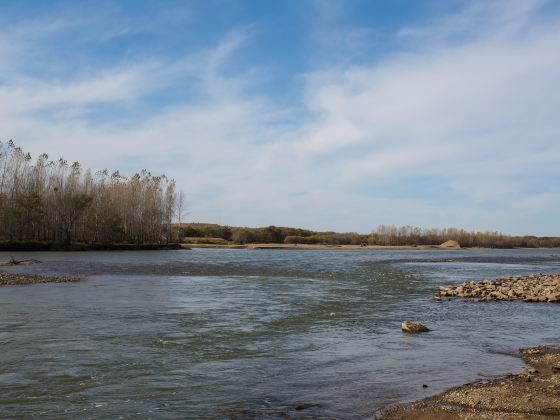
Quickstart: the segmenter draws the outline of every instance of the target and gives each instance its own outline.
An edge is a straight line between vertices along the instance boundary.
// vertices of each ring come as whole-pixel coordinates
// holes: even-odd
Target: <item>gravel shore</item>
[[[442,286],[434,295],[434,299],[449,298],[478,299],[481,301],[506,301],[521,300],[527,302],[542,302],[555,303],[560,302],[560,274],[540,274],[521,277],[504,277],[494,280],[468,281],[459,286]]]
[[[443,393],[414,403],[396,406],[385,411],[380,418],[384,420],[409,419],[428,420],[459,419],[504,419],[543,419],[560,418],[560,346],[547,346],[519,350],[522,358],[532,368],[524,368],[521,373],[500,378],[486,382],[477,382],[454,388]],[[560,303],[560,274],[539,274],[519,277],[503,277],[495,280],[467,281],[458,286],[442,286],[434,295],[434,299],[438,300],[455,298],[468,299],[476,299],[480,301],[514,301]]]
[[[560,418],[560,347],[554,346],[521,349],[521,357],[532,368],[524,368],[521,373],[500,378],[486,382],[478,382],[465,385],[452,389],[433,397],[414,403],[391,408],[381,415],[380,419],[385,420],[410,419],[425,420],[462,419],[486,419],[490,420],[499,419],[545,419]]]
[[[24,285],[44,283],[58,283],[77,282],[81,280],[80,278],[76,277],[61,276],[43,275],[38,275],[20,274],[12,273],[0,272],[0,286]]]

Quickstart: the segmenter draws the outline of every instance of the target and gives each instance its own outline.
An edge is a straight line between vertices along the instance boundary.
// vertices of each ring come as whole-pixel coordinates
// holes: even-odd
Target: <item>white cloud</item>
[[[360,150],[358,155],[338,162],[340,171],[355,180],[373,175],[402,177],[425,175],[466,178],[473,174],[490,177],[500,174],[511,177],[537,173],[542,169],[537,166],[539,161],[560,158],[560,148],[555,137],[560,131],[560,121],[554,116],[560,104],[560,96],[550,94],[560,90],[560,57],[557,53],[560,39],[559,25],[551,24],[527,35],[521,40],[516,37],[477,40],[463,45],[442,46],[437,49],[428,48],[414,53],[398,55],[375,67],[357,67],[334,73],[310,75],[310,88],[307,94],[307,103],[316,113],[318,122],[298,147],[318,155],[343,153],[350,147]],[[479,195],[477,189],[487,187],[478,179],[471,187],[473,195]],[[547,156],[541,154],[545,148]]]
[[[500,229],[511,232],[560,233],[560,224],[550,225],[559,203],[553,191],[531,191],[528,177],[559,179],[556,162],[560,161],[560,123],[556,114],[560,104],[560,53],[560,18],[539,19],[540,2],[508,2],[508,11],[504,13],[505,3],[478,2],[459,15],[443,19],[428,27],[402,29],[397,36],[414,40],[413,48],[368,65],[329,68],[306,74],[302,108],[311,116],[298,123],[287,117],[296,111],[275,105],[272,98],[248,93],[258,84],[257,71],[225,76],[228,60],[251,39],[251,30],[233,31],[217,45],[178,60],[153,57],[142,62],[121,64],[58,80],[24,73],[27,56],[20,51],[37,48],[36,40],[0,37],[0,63],[9,57],[18,57],[4,73],[0,90],[0,116],[4,138],[14,138],[26,149],[83,161],[87,166],[163,171],[176,178],[188,194],[193,220],[252,225],[267,224],[299,225],[314,228],[367,231],[379,223],[462,226],[475,229]],[[89,120],[88,112],[106,104],[124,108],[142,105],[146,95],[172,88],[186,79],[197,95],[184,94],[184,101],[172,102],[124,122],[106,117],[102,122]],[[435,181],[442,190],[451,190],[453,197],[425,195],[406,184],[422,177]]]

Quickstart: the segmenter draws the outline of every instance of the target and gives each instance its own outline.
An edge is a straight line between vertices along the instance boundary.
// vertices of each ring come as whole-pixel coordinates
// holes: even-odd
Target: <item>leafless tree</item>
[[[94,243],[132,243],[141,244],[166,242],[170,240],[173,213],[176,206],[175,182],[163,176],[154,176],[145,170],[130,177],[124,177],[117,171],[111,174],[105,169],[94,174],[89,170],[84,170],[78,162],[70,164],[64,159],[50,160],[47,154],[42,154],[33,162],[31,156],[15,145],[13,141],[5,143],[0,142],[0,241],[39,241],[63,243],[75,242]]]

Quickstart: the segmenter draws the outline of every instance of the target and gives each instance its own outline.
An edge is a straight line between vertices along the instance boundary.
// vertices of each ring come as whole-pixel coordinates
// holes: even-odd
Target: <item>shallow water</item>
[[[560,341],[560,305],[513,302],[478,303],[458,301],[433,302],[431,295],[438,285],[513,274],[560,272],[560,251],[539,250],[382,251],[196,250],[170,251],[0,254],[0,258],[37,258],[44,263],[14,269],[20,272],[86,275],[87,280],[79,283],[0,287],[0,418],[17,416],[157,418],[211,417],[215,418],[310,417],[343,418],[369,417],[385,405],[421,398],[457,384],[519,370],[523,363],[514,355],[519,347]],[[434,331],[409,337],[399,331],[402,319],[420,320]]]

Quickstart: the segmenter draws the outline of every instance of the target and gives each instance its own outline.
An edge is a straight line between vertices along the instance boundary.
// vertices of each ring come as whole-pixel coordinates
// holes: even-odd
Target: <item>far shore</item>
[[[0,242],[0,252],[54,251],[127,251],[150,250],[169,250],[186,249],[186,247],[178,243],[148,244],[112,243],[74,243],[64,244],[48,242]]]
[[[445,250],[494,249],[545,249],[556,250],[560,248],[547,248],[543,247],[537,248],[492,248],[448,246],[434,245],[405,245],[401,246],[367,245],[363,246],[359,245],[341,245],[319,244],[284,244],[278,243],[231,244],[196,243],[184,242],[179,245],[185,248],[229,249],[247,249],[264,250],[271,249],[294,250],[386,250]]]
[[[46,242],[0,242],[0,252],[18,252],[65,251],[126,251],[175,250],[196,248],[203,249],[238,249],[261,250],[271,250],[275,249],[284,250],[355,250],[360,251],[377,250],[381,251],[390,250],[460,250],[481,249],[485,250],[496,249],[529,249],[533,250],[542,249],[558,250],[560,248],[548,247],[534,247],[528,248],[520,247],[504,248],[462,247],[458,245],[359,245],[306,244],[266,243],[255,243],[239,244],[228,242],[213,243],[184,241],[180,243],[174,242],[159,244],[97,243],[79,243],[61,244]]]
[[[181,243],[182,246],[190,248],[204,248],[227,249],[274,249],[297,250],[330,250],[334,249],[341,250],[418,250],[441,249],[461,249],[458,247],[442,247],[437,245],[399,246],[365,245],[366,246],[356,245],[340,245],[318,244],[287,244],[267,243],[245,244],[215,244],[193,243]]]

